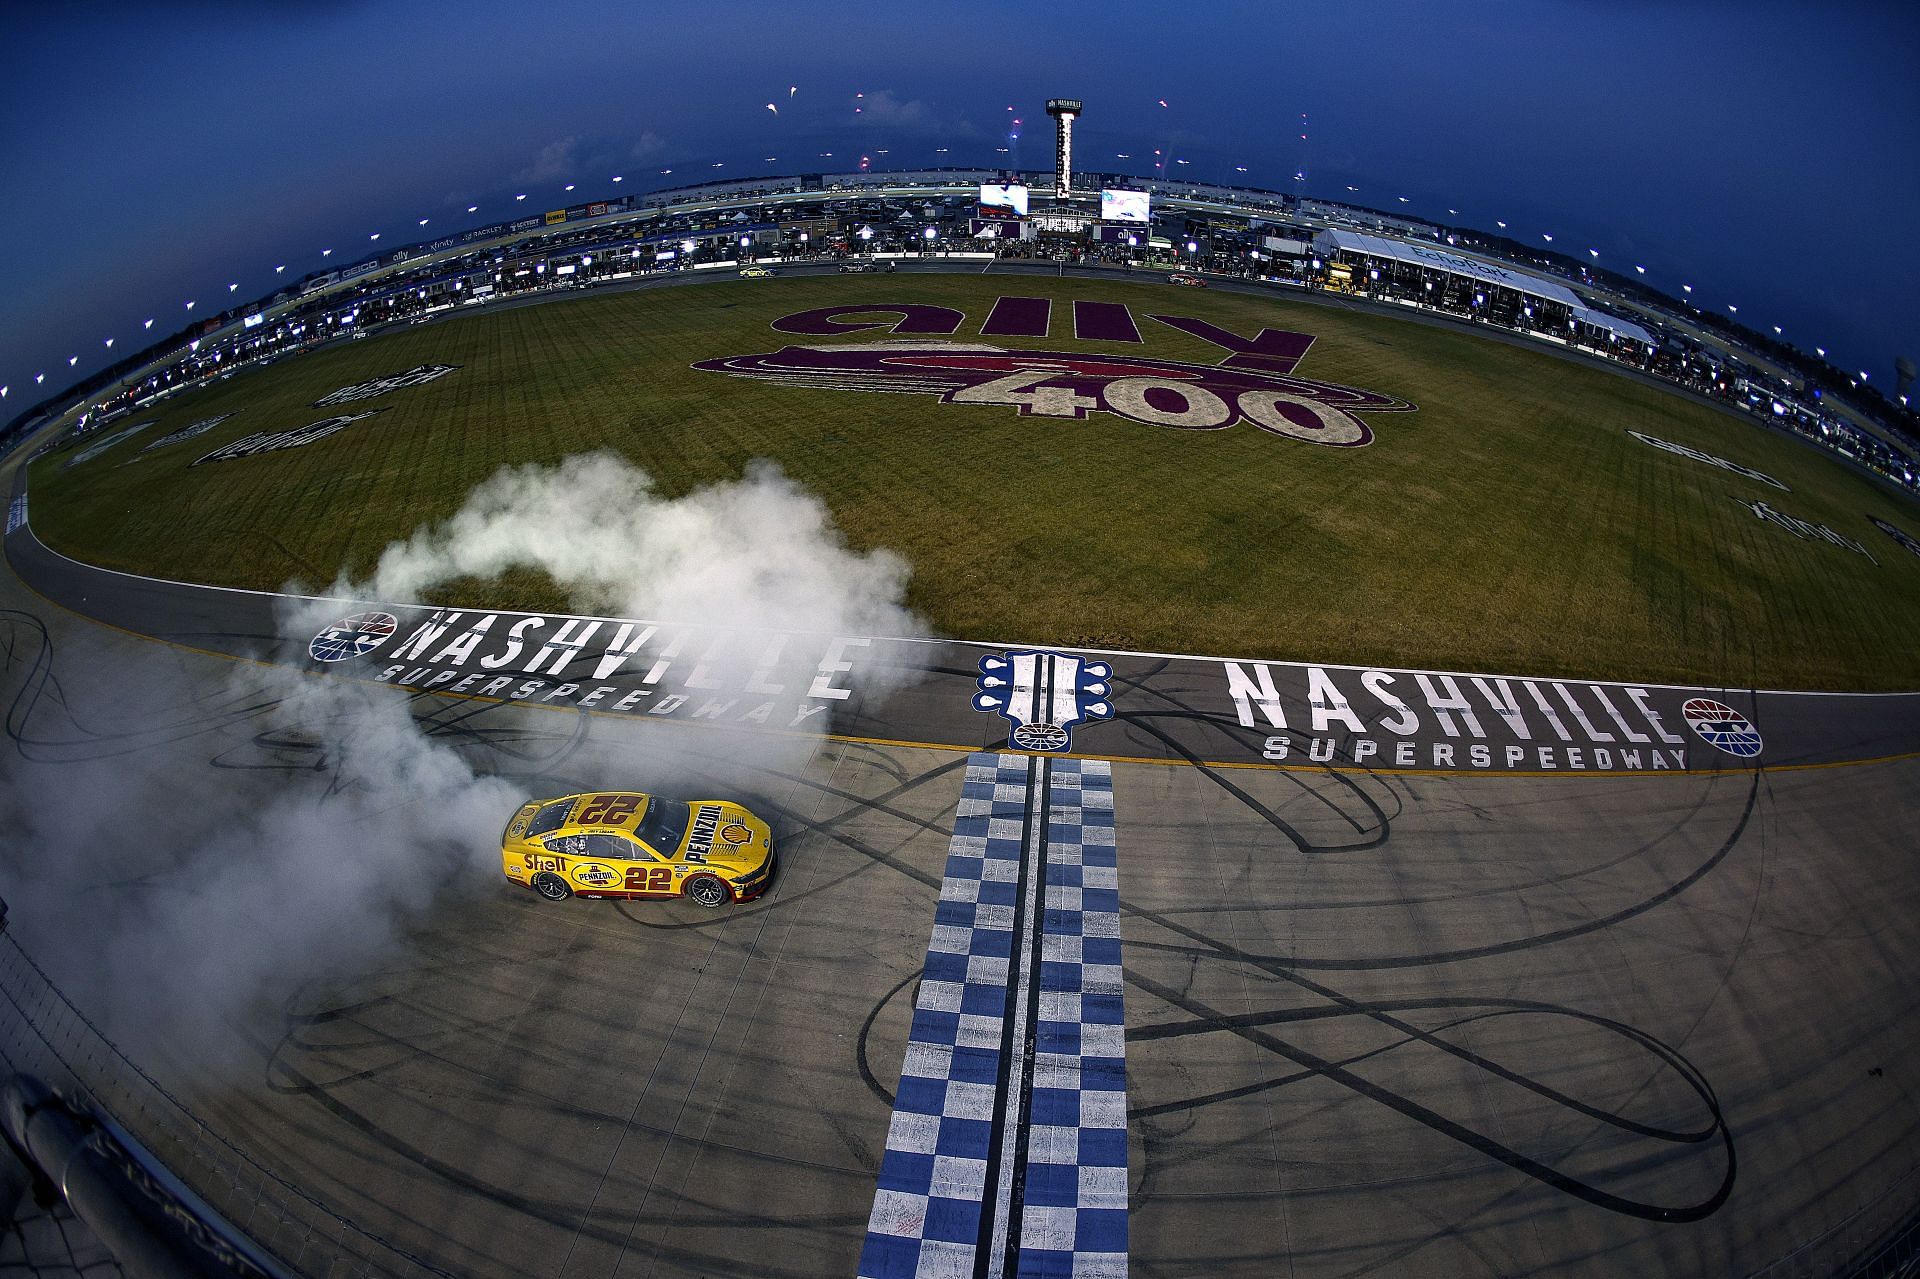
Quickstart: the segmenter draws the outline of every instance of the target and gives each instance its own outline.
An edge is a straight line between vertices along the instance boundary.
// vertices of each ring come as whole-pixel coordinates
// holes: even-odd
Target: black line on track
[[[1041,959],[1048,881],[1051,809],[1051,761],[1041,760],[1038,805],[1040,833],[1036,868],[1039,878],[1031,924],[1032,940],[1028,956],[1028,995],[1024,1042],[1019,1045],[1007,1044],[1009,1052],[1018,1046],[1024,1062],[1015,1141],[1015,1160],[1007,1213],[1008,1227],[1002,1279],[1015,1279],[1022,1232],[1033,1092],[1035,1083],[1038,1013],[1042,980]],[[1054,659],[1047,660],[1050,675],[1047,690],[1050,699]]]
[[[1016,880],[1011,939],[1008,961],[1008,997],[1005,1002],[1000,1033],[1001,1054],[996,1076],[994,1111],[989,1131],[989,1146],[984,1176],[981,1210],[974,1253],[973,1279],[985,1279],[989,1272],[992,1235],[1003,1210],[998,1197],[998,1184],[1010,1098],[1008,1094],[1015,1047],[1011,1040],[1016,1007],[1011,995],[1017,966],[1021,961],[1019,945],[1025,923],[1025,906],[1030,869],[1027,855],[1033,828],[1036,772],[1043,766],[1039,757],[1031,756],[1027,758],[1027,785],[1023,808],[1019,869]],[[1013,1225],[1009,1221],[1009,1237],[1013,1235]],[[1044,859],[1040,869],[1044,875]]]

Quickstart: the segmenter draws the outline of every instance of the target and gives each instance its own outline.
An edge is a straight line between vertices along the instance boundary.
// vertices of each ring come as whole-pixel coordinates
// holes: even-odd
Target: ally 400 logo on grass
[[[759,380],[829,389],[936,395],[944,403],[1015,407],[1022,416],[1080,420],[1096,410],[1139,423],[1190,430],[1217,430],[1243,422],[1272,434],[1323,445],[1355,448],[1372,442],[1373,432],[1357,413],[1410,411],[1416,406],[1393,396],[1292,376],[1314,339],[1311,335],[1266,328],[1248,339],[1201,320],[1169,315],[1151,315],[1158,323],[1214,344],[1230,353],[1216,366],[1120,354],[1015,348],[992,343],[948,340],[965,323],[964,313],[949,307],[920,304],[825,307],[784,317],[771,326],[778,332],[826,336],[883,328],[894,335],[885,340],[833,345],[789,345],[778,351],[701,361],[692,367]],[[1046,337],[1051,325],[1051,299],[1001,297],[978,331],[984,337]],[[1071,308],[1076,339],[1136,343],[1144,341],[1128,308],[1117,303],[1074,301]]]

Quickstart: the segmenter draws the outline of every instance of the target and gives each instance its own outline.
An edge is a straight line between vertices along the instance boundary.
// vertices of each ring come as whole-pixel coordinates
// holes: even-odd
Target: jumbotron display
[[[1100,217],[1104,221],[1122,222],[1143,225],[1151,223],[1151,196],[1149,192],[1137,190],[1107,188],[1101,191]]]
[[[1027,216],[1029,209],[1029,188],[1020,184],[982,184],[979,189],[979,203],[982,216],[1003,215],[1010,212],[1020,217]]]

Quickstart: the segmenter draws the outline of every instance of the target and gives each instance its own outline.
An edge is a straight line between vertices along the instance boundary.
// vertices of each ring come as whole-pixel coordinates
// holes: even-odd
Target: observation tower
[[[1077,99],[1054,98],[1047,101],[1046,112],[1056,122],[1055,198],[1064,201],[1070,196],[1071,178],[1072,127],[1074,121],[1083,110],[1083,102]]]

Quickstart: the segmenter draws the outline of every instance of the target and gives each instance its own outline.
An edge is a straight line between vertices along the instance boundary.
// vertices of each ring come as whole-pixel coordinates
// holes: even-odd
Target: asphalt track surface
[[[1207,664],[1116,657],[1115,719],[1079,732],[1074,749],[1113,765],[1125,978],[1131,1272],[1140,1275],[1796,1275],[1795,1257],[1825,1259],[1863,1203],[1899,1213],[1915,1198],[1920,903],[1913,826],[1919,699],[1744,695],[1769,744],[1753,763],[1690,742],[1684,771],[1595,774],[1264,765]],[[445,1273],[484,1275],[852,1275],[861,1249],[968,750],[1004,743],[1007,723],[965,704],[982,646],[942,653],[926,681],[852,716],[854,732],[791,736],[777,755],[739,748],[745,731],[418,691],[404,693],[423,732],[535,794],[608,786],[670,731],[681,759],[773,821],[783,865],[764,899],[713,915],[685,903],[545,902],[508,887],[462,895],[434,915],[407,962],[350,974],[289,1004],[242,1079],[166,1078],[213,1126],[356,1222]],[[241,695],[255,661],[300,661],[263,599],[96,573],[49,554],[21,530],[0,580],[10,752],[59,732],[195,798],[307,783],[325,763],[300,756],[298,729]]]

